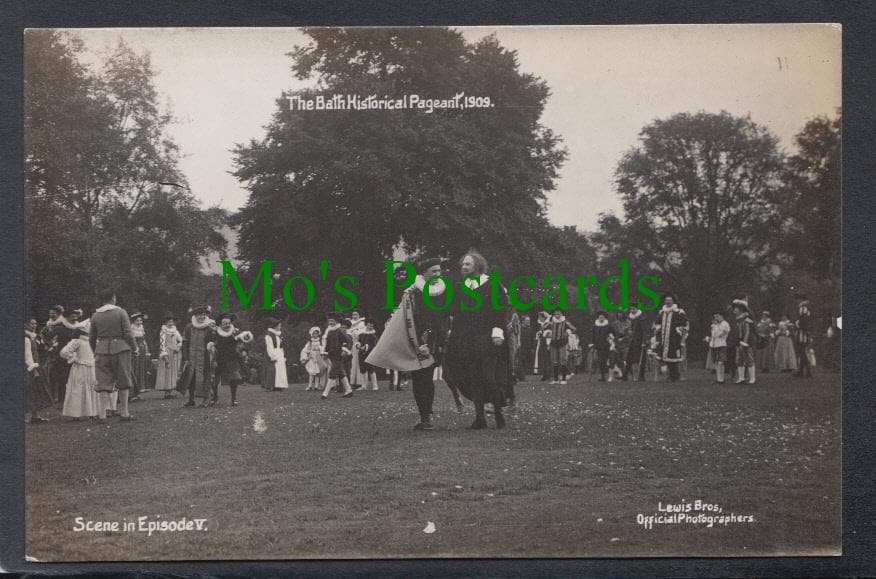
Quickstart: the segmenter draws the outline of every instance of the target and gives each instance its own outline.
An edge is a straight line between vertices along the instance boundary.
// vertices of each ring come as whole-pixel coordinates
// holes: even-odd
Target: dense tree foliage
[[[545,216],[547,198],[565,154],[558,137],[539,123],[550,90],[543,81],[519,70],[515,53],[502,48],[493,36],[468,44],[460,33],[446,29],[308,29],[312,42],[291,52],[294,75],[312,82],[312,87],[287,96],[375,95],[396,98],[416,93],[424,98],[452,98],[456,93],[491,98],[492,107],[463,110],[347,110],[315,111],[287,110],[282,99],[264,138],[236,147],[236,175],[251,191],[248,202],[239,215],[241,257],[253,266],[264,259],[275,259],[281,269],[314,275],[321,259],[331,260],[333,272],[355,274],[366,307],[380,302],[383,261],[401,248],[409,255],[433,254],[455,258],[474,245],[507,273],[554,274],[587,272],[595,260],[584,235],[551,227]]]
[[[75,37],[48,30],[31,30],[26,34],[25,91],[25,209],[27,301],[31,314],[41,316],[51,303],[88,308],[94,307],[95,294],[102,286],[115,286],[125,304],[159,316],[168,308],[180,312],[189,300],[187,288],[200,276],[199,258],[207,251],[222,251],[225,241],[215,230],[226,217],[220,210],[201,210],[178,168],[178,149],[165,132],[172,118],[159,108],[149,56],[137,54],[120,41],[99,72],[90,71],[80,60],[82,45]]]
[[[735,295],[751,296],[753,307],[791,313],[795,294],[807,293],[821,305],[838,310],[840,252],[840,120],[812,119],[797,137],[798,154],[784,158],[773,135],[747,118],[701,112],[697,114],[682,113],[652,122],[641,131],[639,143],[622,158],[616,171],[617,187],[625,208],[623,219],[611,214],[600,215],[599,230],[590,236],[604,263],[624,255],[661,275],[663,288],[674,293],[693,316],[695,335],[705,332],[711,312],[724,309]]]

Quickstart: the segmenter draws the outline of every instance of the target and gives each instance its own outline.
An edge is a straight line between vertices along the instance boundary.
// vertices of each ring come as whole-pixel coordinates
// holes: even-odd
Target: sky
[[[555,225],[573,225],[584,231],[594,231],[599,213],[609,211],[622,215],[622,206],[613,186],[614,169],[623,154],[636,144],[640,130],[655,119],[683,112],[726,112],[749,116],[777,136],[784,151],[794,152],[794,137],[811,117],[834,116],[841,103],[841,31],[839,25],[795,24],[791,25],[702,25],[458,28],[470,42],[494,32],[502,46],[517,51],[520,70],[544,79],[552,91],[541,122],[561,136],[569,155],[549,199],[548,218]],[[136,52],[150,52],[158,91],[176,118],[170,132],[184,154],[180,164],[194,193],[205,207],[217,205],[233,211],[244,205],[248,193],[231,174],[233,145],[262,138],[281,93],[305,86],[292,75],[289,53],[296,45],[306,44],[309,37],[294,28],[154,28],[150,29],[78,29],[73,31],[85,41],[88,62],[94,64],[122,37]]]

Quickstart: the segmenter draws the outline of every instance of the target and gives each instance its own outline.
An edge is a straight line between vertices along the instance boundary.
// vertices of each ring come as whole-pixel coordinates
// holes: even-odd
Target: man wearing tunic
[[[664,299],[664,304],[658,314],[655,324],[657,339],[657,346],[656,351],[658,359],[668,367],[669,374],[668,380],[673,382],[680,380],[680,371],[679,366],[683,358],[682,353],[682,346],[688,327],[688,322],[685,312],[676,305],[672,294],[665,294]]]
[[[201,398],[200,406],[206,406],[211,392],[212,377],[210,359],[210,353],[207,347],[216,324],[209,318],[210,306],[198,306],[191,310],[192,317],[183,334],[182,358],[185,368],[183,376],[188,392],[188,400],[184,406],[189,407],[195,406],[195,398]]]
[[[497,280],[491,281],[487,274],[488,266],[486,259],[476,251],[469,251],[461,260],[460,265],[464,283],[470,292],[479,296],[481,307],[471,309],[460,307],[455,308],[446,354],[446,374],[448,383],[453,382],[464,396],[474,402],[476,417],[469,429],[483,429],[487,427],[485,415],[485,403],[492,403],[497,428],[504,428],[506,424],[502,411],[504,401],[502,381],[510,375],[509,367],[508,346],[505,340],[506,314],[508,307],[507,292]],[[461,295],[460,300],[472,305],[474,298]],[[491,297],[497,298],[499,309],[495,309]],[[499,286],[494,289],[495,296],[490,296],[492,284]]]
[[[40,359],[37,347],[37,337],[36,333],[37,325],[36,320],[29,320],[25,327],[25,342],[24,346],[26,378],[25,388],[26,413],[30,414],[30,423],[35,424],[48,421],[39,414],[42,385],[41,381],[43,378],[40,374]]]
[[[810,301],[803,295],[798,307],[798,316],[796,324],[795,342],[797,350],[798,364],[798,370],[795,375],[798,377],[812,377],[812,373],[811,366],[807,351],[811,346],[812,341],[811,330],[810,326],[811,322]]]
[[[630,309],[629,317],[630,325],[630,339],[624,371],[623,380],[628,380],[632,371],[634,381],[645,381],[645,374],[647,343],[649,336],[643,313],[637,306],[633,305]]]
[[[441,275],[441,259],[429,258],[419,262],[417,266],[418,274],[414,285],[405,290],[414,293],[413,306],[413,320],[416,332],[420,337],[420,352],[433,355],[446,343],[447,325],[447,316],[443,312],[428,308],[424,301],[423,293],[428,292],[433,303],[441,303],[445,289],[443,282],[435,277]],[[434,364],[411,372],[412,388],[421,421],[413,427],[418,430],[434,430],[431,420],[434,397]]]
[[[126,311],[116,305],[116,296],[114,290],[102,290],[100,297],[103,304],[92,314],[89,335],[89,343],[95,356],[96,391],[98,392],[98,411],[99,419],[104,420],[110,403],[110,396],[114,389],[119,391],[120,415],[122,421],[128,421],[133,419],[128,410],[129,392],[133,385],[132,354],[136,352],[136,345],[132,336],[130,320]]]
[[[236,317],[233,313],[223,312],[217,318],[218,326],[211,335],[207,348],[212,351],[215,367],[212,384],[212,395],[209,405],[215,405],[218,401],[219,386],[221,382],[229,383],[231,394],[231,406],[237,406],[237,387],[243,382],[242,369],[238,346],[251,340],[253,335],[249,332],[242,332],[233,326],[233,322]]]
[[[535,332],[533,329],[528,313],[520,318],[521,323],[520,334],[520,347],[517,359],[517,379],[521,381],[525,380],[528,372],[530,372],[533,366],[533,352],[535,341]]]

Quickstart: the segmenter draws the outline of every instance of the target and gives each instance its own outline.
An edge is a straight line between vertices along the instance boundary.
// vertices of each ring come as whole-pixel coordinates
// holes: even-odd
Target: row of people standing
[[[759,320],[754,321],[754,316],[746,299],[733,299],[730,320],[726,320],[722,312],[716,312],[713,316],[710,336],[705,339],[710,347],[705,368],[716,371],[716,382],[723,383],[725,379],[725,367],[729,365],[736,383],[747,382],[754,385],[758,371],[794,372],[801,377],[812,377],[811,360],[814,356],[812,349],[813,336],[810,330],[811,316],[808,300],[803,299],[798,306],[796,322],[792,322],[787,315],[783,315],[778,323],[773,322],[769,311],[763,311]]]
[[[542,311],[538,317],[536,333],[532,341],[535,347],[531,357],[524,352],[525,362],[532,361],[533,374],[542,374],[542,381],[548,381],[552,384],[566,384],[568,378],[577,372],[585,359],[585,350],[594,354],[601,381],[612,380],[614,371],[618,372],[622,380],[627,380],[632,376],[634,380],[643,380],[649,339],[652,334],[641,311],[634,306],[628,311],[617,312],[611,321],[607,312],[598,311],[587,341],[583,340],[575,326],[565,318],[564,312],[558,310],[551,314]],[[524,317],[522,326],[527,329],[530,325],[528,319]],[[673,325],[670,312],[668,325]]]
[[[76,420],[87,417],[105,420],[108,414],[117,413],[119,401],[122,401],[120,414],[123,420],[131,420],[128,410],[132,390],[147,382],[145,370],[138,377],[132,360],[148,359],[144,342],[135,338],[130,316],[114,304],[114,294],[103,292],[104,303],[90,319],[83,319],[82,309],[66,310],[60,304],[50,308],[48,321],[40,331],[36,319],[29,320],[25,326],[25,356],[27,412],[34,423],[43,422],[37,411],[55,403],[62,403],[61,416]]]

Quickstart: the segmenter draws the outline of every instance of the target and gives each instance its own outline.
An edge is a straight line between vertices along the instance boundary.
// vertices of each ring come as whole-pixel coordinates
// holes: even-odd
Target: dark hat
[[[208,305],[201,305],[192,307],[190,311],[191,315],[207,314],[208,316],[211,312],[211,307]]]
[[[216,322],[220,322],[224,319],[230,319],[232,322],[236,320],[237,316],[232,312],[220,312],[216,318]]]
[[[76,309],[70,310],[68,313],[68,315],[73,314],[75,314],[79,316],[80,318],[83,314],[83,310],[78,308]]]
[[[167,312],[162,318],[162,322],[165,323],[172,320],[173,321],[177,321],[177,317],[172,313],[171,312]]]
[[[424,272],[428,269],[436,265],[441,265],[445,262],[441,258],[433,257],[429,257],[418,260],[416,264],[416,269],[418,273]]]
[[[599,316],[608,317],[608,316],[607,312],[603,310],[600,310],[596,312],[596,316],[599,317]]]
[[[137,319],[146,319],[146,316],[142,313],[138,311],[136,311],[130,315],[130,320],[133,321]]]
[[[63,314],[65,310],[63,306],[59,305],[54,305],[50,307],[49,306],[48,311],[55,311],[59,313],[59,314]]]
[[[345,318],[340,321],[341,325],[349,329],[352,325],[351,319]]]
[[[264,320],[267,326],[267,327],[272,328],[279,324],[280,320],[276,318],[272,317],[265,317]]]
[[[676,299],[675,295],[671,292],[664,292],[662,298],[664,301],[666,298],[670,298],[674,300],[672,301],[676,301]]]

